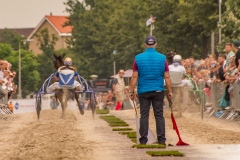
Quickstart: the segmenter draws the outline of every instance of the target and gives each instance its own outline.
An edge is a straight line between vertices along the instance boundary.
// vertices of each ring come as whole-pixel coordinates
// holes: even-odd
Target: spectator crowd
[[[16,93],[17,87],[18,86],[14,84],[14,80],[16,75],[16,73],[13,69],[12,71],[12,64],[5,60],[0,60],[0,105],[3,106],[8,106],[8,102],[11,98],[14,93]]]
[[[240,42],[236,40],[232,42],[234,43],[227,43],[226,42],[224,52],[225,50],[225,54],[219,54],[216,58],[216,54],[209,54],[205,59],[195,60],[194,57],[190,57],[186,59],[182,59],[181,62],[181,67],[182,65],[185,69],[185,74],[186,74],[188,78],[190,78],[195,81],[197,86],[204,90],[206,94],[206,96],[209,96],[209,92],[211,88],[211,84],[218,83],[222,82],[225,86],[226,87],[223,94],[218,107],[227,108],[230,104],[230,99],[234,97],[233,92],[233,85],[239,81],[240,75],[239,73],[240,69],[239,63],[240,61]],[[167,56],[169,62],[171,63],[171,58],[173,58],[175,54],[172,54]]]

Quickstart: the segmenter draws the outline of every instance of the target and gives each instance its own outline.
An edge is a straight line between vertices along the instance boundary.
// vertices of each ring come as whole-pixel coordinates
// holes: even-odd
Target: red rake
[[[187,146],[190,145],[182,141],[181,136],[180,138],[180,133],[177,126],[175,119],[173,115],[172,102],[170,99],[169,103],[171,110],[171,119],[173,124],[173,128],[176,132],[178,136],[179,140],[177,144],[175,145],[180,146]]]
[[[120,101],[118,101],[116,106],[115,109],[116,110],[120,110],[122,106],[121,105]]]

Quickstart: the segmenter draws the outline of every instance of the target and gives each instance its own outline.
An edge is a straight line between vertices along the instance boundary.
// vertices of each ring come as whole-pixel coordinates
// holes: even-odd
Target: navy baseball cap
[[[145,41],[146,44],[149,45],[153,45],[157,43],[156,38],[153,36],[148,36]]]

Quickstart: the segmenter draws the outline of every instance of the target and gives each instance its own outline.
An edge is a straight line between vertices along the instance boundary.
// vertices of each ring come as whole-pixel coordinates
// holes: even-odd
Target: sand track
[[[7,119],[7,123],[4,129],[0,131],[6,136],[0,137],[1,141],[0,153],[7,153],[0,159],[80,159],[90,159],[89,155],[92,151],[91,146],[93,143],[92,141],[83,143],[81,137],[83,137],[83,133],[77,126],[79,122],[74,113],[68,112],[66,119],[59,118],[62,113],[58,110],[54,111],[48,110],[41,112],[40,122],[36,120],[35,113],[29,113],[21,115],[7,115],[12,117]],[[7,146],[4,142],[4,139],[8,144]],[[33,119],[28,119],[31,117]]]
[[[0,115],[0,160],[26,160],[30,159],[43,160],[99,160],[147,160],[158,159],[146,155],[144,150],[139,150],[130,147],[134,144],[129,139],[124,136],[112,131],[112,128],[108,126],[106,122],[100,119],[98,114],[93,118],[90,111],[86,111],[84,116],[81,116],[77,110],[73,111],[68,109],[66,113],[66,118],[61,120],[61,110],[45,110],[41,112],[40,122],[37,120],[36,113],[28,113],[17,115]],[[189,147],[178,147],[174,146],[173,148],[168,147],[167,149],[174,149],[186,153],[186,157],[181,159],[208,159],[205,157],[214,157],[210,151],[216,148],[218,152],[225,153],[219,150],[223,145],[230,144],[240,144],[240,136],[239,138],[240,128],[238,122],[228,121],[206,116],[202,120],[199,113],[184,113],[182,118],[175,117],[180,132],[184,141],[192,145]],[[112,114],[124,120],[134,129],[136,128],[135,121],[135,115],[134,110],[124,110],[122,111],[111,111]],[[176,133],[172,128],[172,123],[170,117],[170,113],[167,109],[165,112],[166,122],[166,131],[167,143],[175,144],[178,140]],[[150,127],[155,135],[155,120],[151,109],[150,118]],[[180,159],[178,158],[168,157],[162,159]],[[207,146],[209,153],[204,153]],[[217,144],[222,144],[220,148]]]

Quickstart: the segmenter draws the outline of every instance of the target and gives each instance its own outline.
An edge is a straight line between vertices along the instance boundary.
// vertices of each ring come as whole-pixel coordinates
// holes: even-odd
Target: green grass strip
[[[108,116],[100,116],[100,118],[108,122],[124,122],[124,121],[114,116],[110,115]]]
[[[133,143],[137,143],[137,139],[135,138],[131,138],[131,140]]]
[[[119,134],[126,135],[127,135],[132,132],[119,132]]]
[[[130,131],[134,129],[131,128],[112,128],[112,131]]]
[[[102,116],[101,115],[102,119],[107,120],[117,119],[120,120],[119,118],[112,116]]]
[[[117,119],[106,119],[108,120],[105,119],[103,120],[109,123],[127,123],[125,121]]]
[[[110,122],[125,122],[123,120],[115,118],[116,119],[104,119],[105,121]]]
[[[128,124],[125,122],[107,122],[110,124]]]
[[[129,126],[126,122],[114,116],[110,115],[106,116],[101,116],[99,117],[109,123],[109,126],[115,127],[120,126]]]
[[[109,110],[103,109],[97,109],[96,112],[96,114],[109,114]]]
[[[136,138],[137,137],[136,132],[131,132],[126,136],[129,138]]]
[[[178,151],[172,150],[174,151],[146,151],[147,154],[153,156],[182,156],[180,157],[184,156],[184,154]]]
[[[127,123],[121,120],[120,121],[118,120],[109,120],[105,122],[112,123],[117,123],[115,124],[120,123]]]
[[[166,148],[166,146],[165,145],[155,144],[149,144],[151,145],[145,144],[137,144],[133,145],[133,148],[141,149],[146,148]]]
[[[106,121],[116,120],[120,121],[118,120],[122,120],[114,116],[110,115],[108,116],[100,116],[100,118]]]
[[[108,125],[112,127],[123,126],[130,126],[128,124],[124,123],[111,123]]]
[[[99,117],[103,119],[112,118],[117,118],[115,116],[111,115],[103,115],[105,116],[101,116]]]

